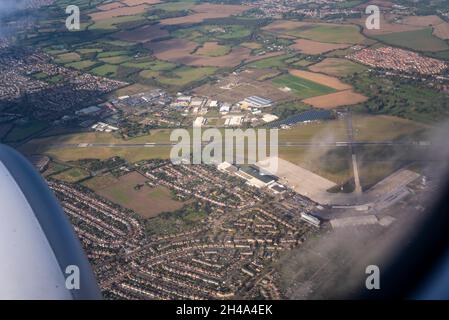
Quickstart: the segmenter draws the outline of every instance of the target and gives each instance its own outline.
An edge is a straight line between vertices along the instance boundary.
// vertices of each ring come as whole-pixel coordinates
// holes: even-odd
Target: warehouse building
[[[243,102],[243,103],[253,107],[260,108],[268,107],[272,106],[273,102],[272,100],[267,99],[257,96],[251,96],[249,97],[244,99]]]

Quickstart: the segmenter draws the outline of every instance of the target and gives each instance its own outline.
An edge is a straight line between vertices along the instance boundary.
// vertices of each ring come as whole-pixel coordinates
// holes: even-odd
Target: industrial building
[[[244,103],[248,105],[253,107],[260,108],[268,107],[272,106],[273,102],[272,100],[267,99],[257,96],[251,96],[244,99],[243,102]]]
[[[238,171],[234,173],[240,177],[246,180],[249,185],[259,188],[268,187],[272,184],[277,183],[275,182],[279,179],[275,176],[261,173],[257,167],[251,166],[240,166]]]

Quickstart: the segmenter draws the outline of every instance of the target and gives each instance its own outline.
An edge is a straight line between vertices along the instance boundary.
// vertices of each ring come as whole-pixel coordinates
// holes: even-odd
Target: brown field
[[[243,47],[234,47],[228,54],[214,57],[194,53],[198,46],[195,42],[183,39],[171,39],[162,41],[146,43],[145,47],[152,50],[155,56],[159,59],[192,66],[228,67],[236,66],[243,61],[252,61],[266,58],[274,55],[283,54],[280,52],[270,53],[258,56],[250,56],[251,50]]]
[[[276,102],[280,102],[290,100],[294,98],[294,94],[281,91],[277,86],[273,85],[271,81],[260,81],[257,79],[262,79],[274,74],[272,69],[251,69],[241,72],[236,75],[230,75],[223,79],[218,83],[208,83],[194,89],[195,94],[208,96],[211,99],[224,101],[232,103],[238,102],[251,95],[255,95],[263,97],[267,97]]]
[[[226,55],[229,51],[228,47],[223,46],[218,44],[218,42],[205,42],[202,47],[198,48],[195,54],[206,56],[219,56]]]
[[[106,11],[122,7],[125,6],[122,3],[118,2],[113,2],[103,5],[97,6],[97,9],[104,11]]]
[[[259,43],[255,42],[245,42],[241,44],[241,46],[251,49],[258,49],[262,47],[263,46]]]
[[[356,72],[362,71],[367,69],[366,67],[345,59],[337,58],[327,58],[322,61],[309,67],[310,70],[314,72],[322,73],[330,75],[339,77],[348,75],[352,74]]]
[[[95,22],[109,19],[121,16],[128,16],[137,14],[145,12],[145,11],[148,6],[146,5],[137,5],[139,6],[129,7],[121,7],[113,9],[106,11],[94,12],[96,13],[90,13],[89,15]]]
[[[87,182],[86,185],[90,185],[96,187],[95,192],[111,201],[133,210],[144,218],[149,218],[154,217],[163,212],[173,211],[182,208],[183,204],[184,203],[171,199],[170,190],[162,186],[154,187],[150,187],[144,184],[148,180],[144,177],[136,172],[132,172],[117,179],[113,178],[108,180],[108,184],[104,184],[97,182]],[[133,188],[137,185],[144,185],[139,191]]]
[[[291,69],[290,68],[289,73],[295,76],[309,80],[338,90],[345,90],[352,89],[352,86],[344,83],[342,82],[337,78],[322,74],[318,73],[300,70],[295,69]]]
[[[367,35],[380,35],[392,33],[399,32],[413,31],[422,29],[424,27],[413,25],[394,23],[394,19],[397,16],[389,14],[384,14],[386,15],[381,15],[380,26],[380,30],[371,29],[373,30],[368,30],[365,25],[366,20],[364,18],[360,19],[350,19],[349,21],[357,24],[363,28],[363,33]]]
[[[153,4],[157,4],[161,2],[160,0],[121,0],[122,3],[124,3],[129,6],[135,6],[143,4],[149,4],[149,5]]]
[[[142,27],[135,29],[131,31],[122,31],[114,34],[113,37],[120,40],[136,42],[147,42],[170,35],[168,31],[161,28],[160,25],[147,25]]]
[[[418,26],[424,27],[433,26],[440,24],[445,22],[442,19],[435,15],[431,15],[427,16],[408,16],[403,19],[402,23],[404,24]]]
[[[307,25],[310,23],[297,21],[283,20],[278,20],[262,28],[264,30],[271,32],[282,33],[286,31],[296,29]]]
[[[362,95],[351,90],[346,90],[338,92],[306,99],[302,101],[315,107],[318,108],[330,109],[348,105],[352,105],[366,101],[368,98]]]
[[[432,34],[442,39],[449,39],[449,23],[446,22],[439,17],[435,15],[430,15],[428,16],[409,16],[403,19],[402,23],[409,25],[416,26],[427,27],[432,26],[434,30]]]
[[[443,23],[438,25],[434,27],[433,35],[434,35],[439,38],[445,40],[449,39],[449,24],[445,22]]]
[[[350,44],[336,44],[319,42],[311,40],[303,39],[297,39],[294,44],[289,47],[306,54],[311,54],[313,55],[320,54],[339,49],[343,49],[347,48],[351,46]]]
[[[195,12],[194,14],[186,16],[181,17],[171,18],[161,20],[161,24],[166,25],[188,24],[199,23],[204,21],[205,19],[222,18],[237,14],[245,11],[251,8],[251,6],[234,5],[208,4],[206,3],[193,6],[191,10]]]

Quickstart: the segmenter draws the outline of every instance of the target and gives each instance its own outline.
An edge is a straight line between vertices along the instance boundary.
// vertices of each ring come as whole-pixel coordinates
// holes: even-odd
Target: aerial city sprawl
[[[89,259],[105,299],[297,299],[342,297],[347,291],[365,284],[344,280],[359,269],[365,271],[364,259],[383,250],[417,220],[425,215],[433,195],[437,194],[440,176],[436,128],[443,126],[449,115],[449,2],[445,0],[423,1],[401,0],[281,0],[25,0],[0,6],[0,142],[16,148],[36,166],[63,207]],[[276,129],[276,154],[260,154],[261,143],[243,147],[245,153],[258,152],[254,163],[237,162],[234,157],[194,164],[195,148],[188,149],[187,159],[176,163],[171,159],[172,149],[180,142],[172,137],[175,129],[184,129],[187,134],[215,129],[219,136],[231,131],[257,135]],[[68,30],[66,7],[75,5],[80,11],[79,29]],[[371,5],[379,9],[379,28],[369,28],[365,9]],[[209,141],[204,134],[199,146],[200,153]]]

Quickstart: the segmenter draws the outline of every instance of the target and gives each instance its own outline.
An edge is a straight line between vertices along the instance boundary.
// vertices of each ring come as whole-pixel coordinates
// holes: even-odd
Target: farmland
[[[337,44],[321,42],[311,40],[303,39],[297,39],[294,44],[289,47],[297,50],[302,53],[307,54],[313,54],[311,55],[322,54],[334,50],[347,48],[351,45],[345,44]]]
[[[291,89],[298,97],[303,99],[308,98],[314,96],[318,96],[336,91],[334,89],[317,83],[306,79],[287,74],[288,75],[283,75],[272,80],[272,82],[280,87],[286,87]]]
[[[434,52],[448,50],[449,48],[448,44],[433,35],[432,27],[424,29],[413,31],[398,32],[375,36],[375,38],[387,44],[406,48],[419,51],[427,51]]]
[[[314,65],[309,67],[308,69],[314,72],[322,73],[338,77],[343,77],[351,74],[365,71],[367,68],[361,64],[355,63],[345,59],[335,58],[326,58],[326,59]]]
[[[312,105],[313,107],[327,109],[331,109],[339,107],[353,105],[365,102],[368,98],[361,94],[357,93],[352,90],[344,90],[338,92],[305,99],[303,101],[304,103]]]

